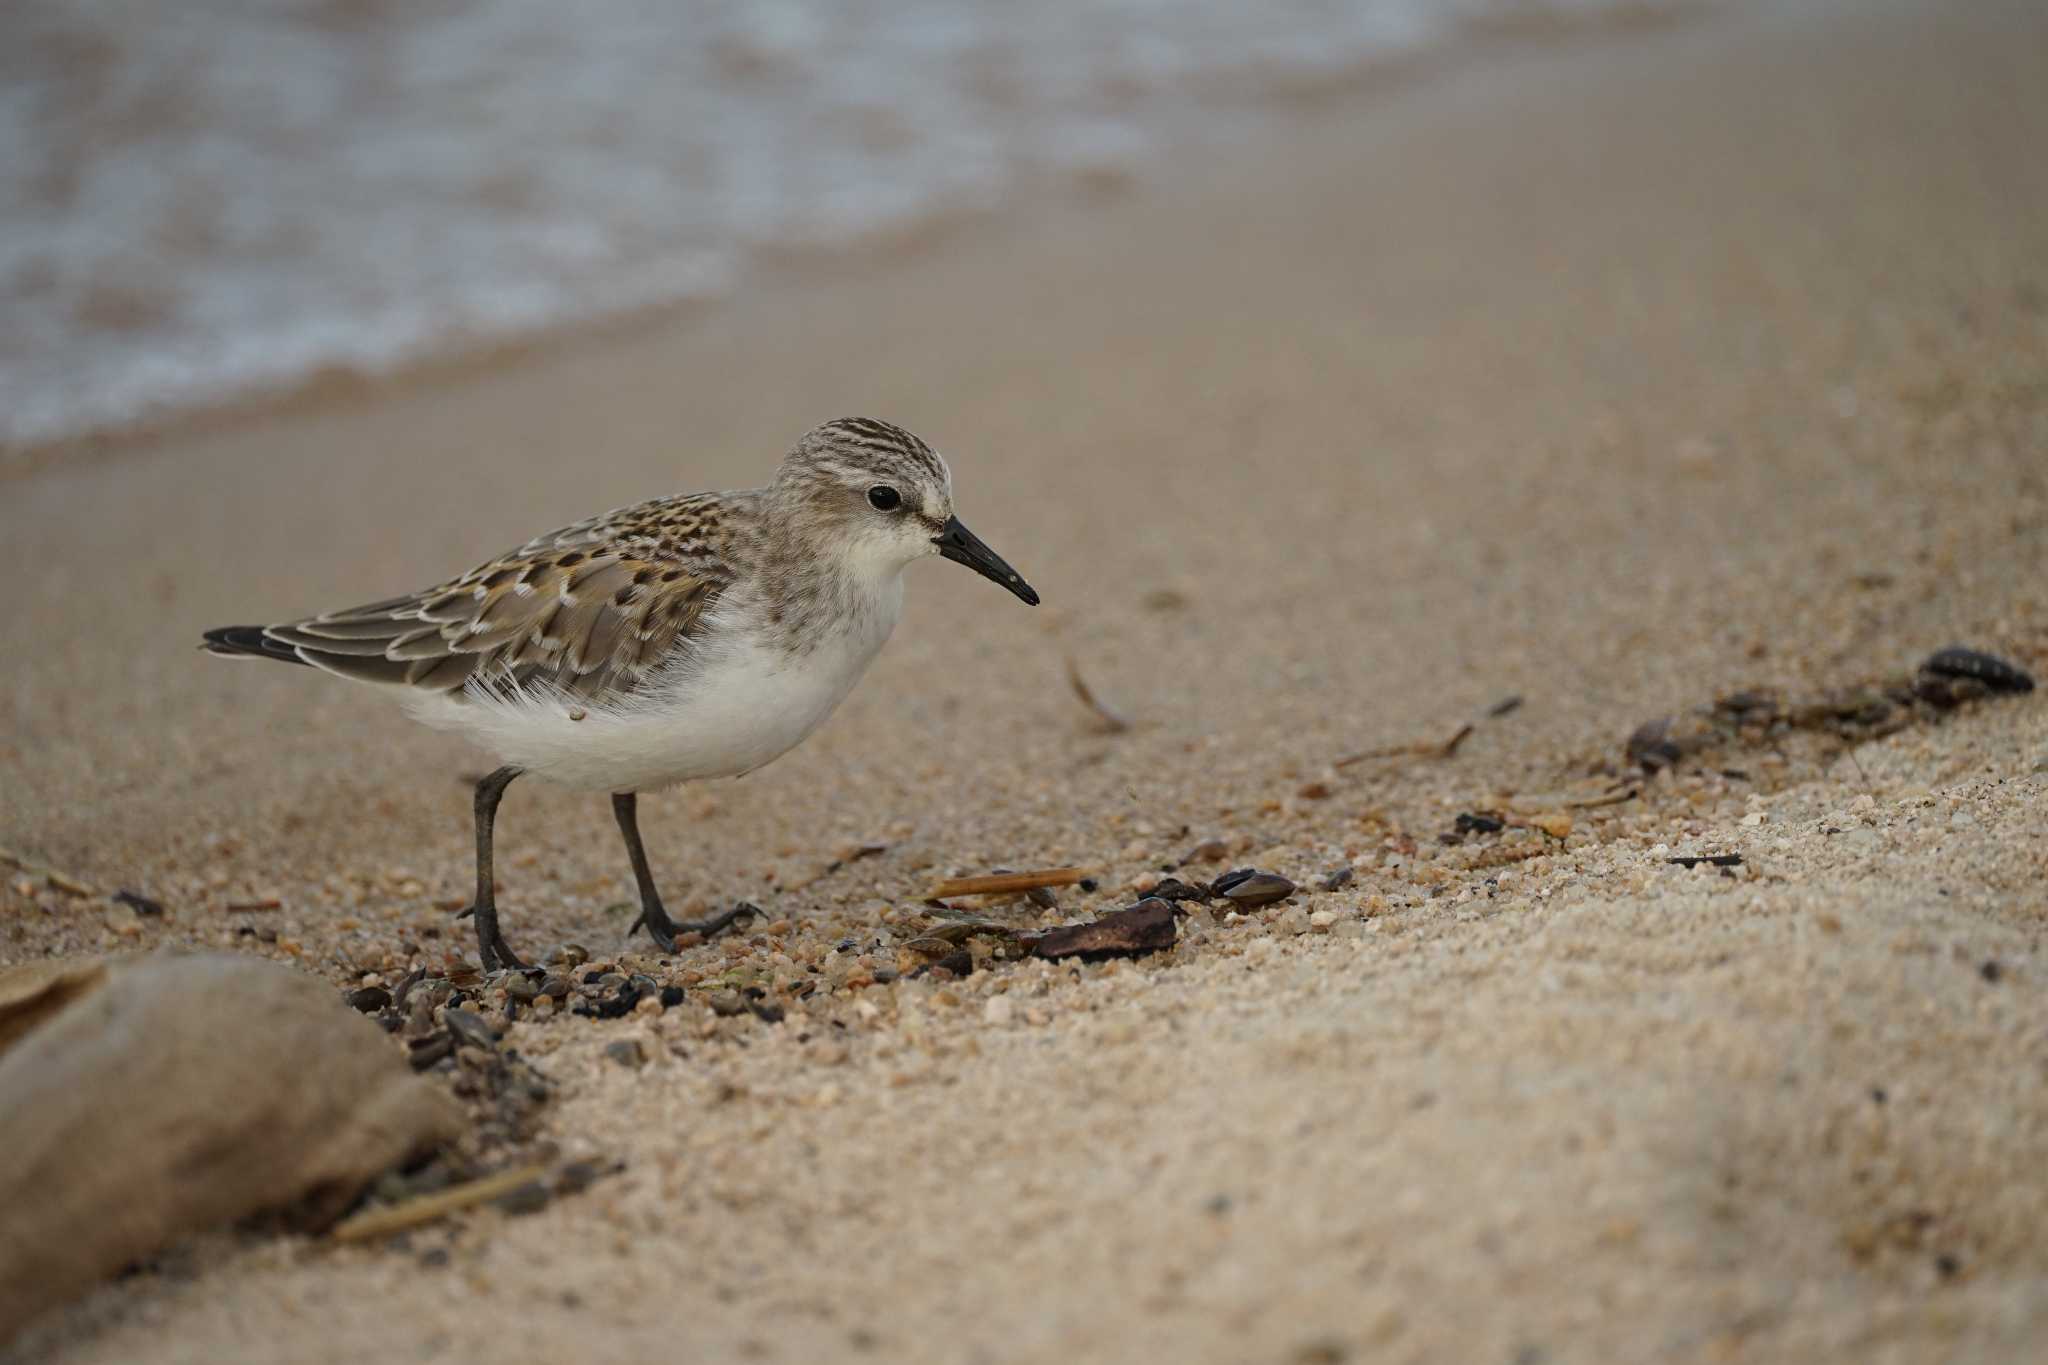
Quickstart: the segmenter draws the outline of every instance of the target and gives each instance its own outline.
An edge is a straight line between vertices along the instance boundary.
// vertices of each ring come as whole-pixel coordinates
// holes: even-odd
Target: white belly
[[[856,684],[887,637],[896,613],[888,612],[830,637],[799,659],[757,639],[719,632],[683,667],[616,706],[585,705],[553,699],[507,702],[473,697],[407,699],[413,717],[435,728],[455,731],[524,771],[573,787],[617,792],[650,790],[689,780],[738,775],[762,766],[797,745],[822,723]]]

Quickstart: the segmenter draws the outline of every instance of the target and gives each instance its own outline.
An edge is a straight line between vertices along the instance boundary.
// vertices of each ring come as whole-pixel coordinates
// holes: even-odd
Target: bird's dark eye
[[[879,484],[868,491],[867,498],[871,505],[878,510],[886,512],[896,510],[901,504],[901,496],[895,488]]]

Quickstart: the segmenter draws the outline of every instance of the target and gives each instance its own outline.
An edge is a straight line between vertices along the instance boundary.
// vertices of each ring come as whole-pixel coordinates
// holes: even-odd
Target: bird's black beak
[[[997,554],[955,517],[947,520],[943,531],[932,539],[944,558],[965,565],[1006,588],[1027,604],[1039,605],[1039,595]]]

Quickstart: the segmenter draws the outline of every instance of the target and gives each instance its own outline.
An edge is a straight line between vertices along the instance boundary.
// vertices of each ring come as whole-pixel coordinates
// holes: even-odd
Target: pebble
[[[645,1053],[640,1042],[635,1039],[622,1039],[608,1044],[604,1050],[605,1057],[618,1064],[637,1070],[643,1067],[647,1063]]]
[[[986,1003],[983,1010],[983,1018],[986,1023],[997,1026],[1004,1026],[1011,1022],[1014,1011],[1013,1001],[1006,995],[998,995],[990,998]]]
[[[715,1014],[722,1017],[735,1017],[749,1013],[749,1008],[746,1002],[736,991],[719,991],[710,995],[707,1002]]]
[[[526,974],[519,972],[508,973],[502,984],[509,997],[523,1004],[531,1004],[542,992],[541,985]]]
[[[1338,917],[1335,913],[1327,909],[1319,909],[1310,914],[1308,922],[1311,927],[1318,930],[1327,930],[1336,923]]]
[[[1309,914],[1302,906],[1291,906],[1276,919],[1273,926],[1276,932],[1292,936],[1297,936],[1308,932],[1311,923]]]

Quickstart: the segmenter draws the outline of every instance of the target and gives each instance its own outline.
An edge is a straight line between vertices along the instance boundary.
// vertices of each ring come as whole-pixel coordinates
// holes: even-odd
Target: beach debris
[[[1129,719],[1102,700],[1082,675],[1077,659],[1069,653],[1065,660],[1067,679],[1072,690],[1081,703],[1095,714],[1106,733],[1122,733],[1132,728]]]
[[[1539,812],[1527,815],[1515,822],[1518,826],[1537,830],[1550,837],[1562,841],[1570,835],[1574,827],[1573,817],[1567,812],[1559,810]]]
[[[70,875],[58,869],[38,863],[12,851],[0,850],[0,864],[33,877],[41,878],[49,888],[74,897],[90,897],[99,895],[97,890],[82,879]]]
[[[1332,764],[1333,768],[1342,769],[1368,760],[1401,757],[1420,757],[1436,759],[1448,759],[1455,756],[1461,745],[1477,729],[1473,723],[1468,722],[1462,725],[1444,741],[1420,741],[1377,748],[1338,758]]]
[[[1993,655],[1957,645],[1938,650],[1920,665],[1920,672],[1946,678],[1969,679],[1982,683],[1992,691],[2018,694],[2031,692],[2035,685],[2034,679],[2019,667]]]
[[[1817,733],[1851,745],[1892,735],[1918,722],[1932,722],[1967,702],[2031,692],[2035,680],[2021,668],[2001,658],[1962,646],[1949,646],[1927,657],[1913,671],[1788,697],[1766,688],[1750,688],[1728,693],[1685,714],[1660,716],[1637,727],[1625,743],[1626,760],[1649,775],[1674,767],[1682,761],[1724,749],[1771,747],[1793,732]],[[1733,780],[1748,780],[1742,769],[1720,769]]]
[[[1242,868],[1243,875],[1230,874],[1218,879],[1214,886],[1216,893],[1230,900],[1238,909],[1250,909],[1283,901],[1294,894],[1298,887],[1290,880],[1277,874]]]
[[[376,1014],[390,1007],[394,1001],[391,992],[382,986],[368,986],[349,992],[345,997],[346,1003],[358,1012],[366,1014]]]
[[[1510,714],[1522,707],[1525,699],[1518,693],[1504,698],[1487,708],[1485,715],[1489,718],[1499,718]]]
[[[222,908],[228,913],[262,913],[278,911],[282,908],[282,901],[274,896],[254,900],[238,902],[229,902]]]
[[[1653,773],[1675,765],[1684,757],[1684,749],[1670,737],[1674,719],[1668,715],[1643,722],[1629,736],[1625,746],[1625,754],[1629,762],[1639,765],[1647,773]]]
[[[947,878],[935,884],[928,893],[928,900],[942,900],[951,896],[1017,894],[1040,888],[1062,887],[1082,883],[1086,874],[1084,869],[1076,867],[1063,867],[1033,871],[996,873],[990,875]]]
[[[1032,942],[1031,951],[1036,957],[1055,960],[1077,956],[1087,961],[1101,957],[1142,955],[1172,947],[1175,941],[1175,915],[1172,905],[1156,898],[1148,898],[1127,909],[1111,912],[1090,923],[1061,927],[1041,933]]]
[[[1171,902],[1205,902],[1211,899],[1214,893],[1210,887],[1191,884],[1170,876],[1161,880],[1147,893],[1150,897]]]
[[[389,1206],[365,1210],[337,1224],[330,1233],[332,1240],[346,1244],[389,1236],[498,1199],[530,1183],[541,1181],[548,1173],[543,1165],[523,1165]]]
[[[165,907],[161,902],[128,889],[119,889],[109,898],[116,904],[126,906],[142,916],[159,917],[165,915]]]
[[[1496,813],[1461,813],[1455,818],[1454,829],[1457,834],[1493,834],[1502,832],[1506,827],[1506,821]]]
[[[479,1015],[467,1009],[451,1007],[443,1011],[443,1022],[457,1043],[489,1051],[495,1049],[498,1043],[498,1032]]]
[[[1719,868],[1730,868],[1744,865],[1744,856],[1738,853],[1707,855],[1686,855],[1667,857],[1666,862],[1690,870],[1702,864]]]
[[[455,1052],[455,1041],[453,1035],[447,1032],[439,1032],[408,1040],[408,1062],[414,1071],[425,1071],[450,1057]]]

